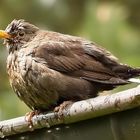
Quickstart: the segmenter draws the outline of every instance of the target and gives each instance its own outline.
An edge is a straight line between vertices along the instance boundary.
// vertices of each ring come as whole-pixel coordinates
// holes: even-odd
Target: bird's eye
[[[19,36],[23,37],[25,34],[26,33],[22,31],[18,33]]]

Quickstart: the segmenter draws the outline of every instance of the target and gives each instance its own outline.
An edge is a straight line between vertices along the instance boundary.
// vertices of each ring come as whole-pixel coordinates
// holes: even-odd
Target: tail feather
[[[113,71],[119,75],[119,77],[120,77],[126,80],[130,78],[134,78],[135,77],[140,76],[140,68],[133,68],[129,66],[125,65],[120,65],[115,67],[114,67]]]

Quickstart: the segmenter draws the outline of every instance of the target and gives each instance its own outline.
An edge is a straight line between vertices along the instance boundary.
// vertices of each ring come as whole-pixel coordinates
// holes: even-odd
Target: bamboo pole
[[[74,103],[70,106],[62,111],[62,115],[60,118],[59,114],[52,112],[50,113],[37,115],[32,118],[32,122],[33,124],[31,125],[26,121],[25,116],[3,121],[0,122],[0,137],[3,138],[6,136],[17,134],[29,131],[33,131],[33,130],[42,128],[46,127],[50,128],[49,127],[60,124],[67,124],[76,122],[101,116],[129,109],[136,107],[140,105],[140,86],[136,86],[138,87],[119,92],[111,95],[99,96],[98,97],[86,100],[79,101]]]

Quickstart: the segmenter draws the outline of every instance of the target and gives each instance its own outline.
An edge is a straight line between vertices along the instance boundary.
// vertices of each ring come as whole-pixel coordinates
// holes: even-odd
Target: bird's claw
[[[61,118],[62,115],[63,117],[63,110],[65,109],[73,103],[72,101],[64,101],[63,103],[58,106],[54,108],[54,112],[58,113],[58,117]]]
[[[36,110],[35,111],[27,112],[25,115],[25,120],[27,121],[30,128],[33,128],[33,124],[32,119],[35,115],[39,115],[40,113],[40,111]]]

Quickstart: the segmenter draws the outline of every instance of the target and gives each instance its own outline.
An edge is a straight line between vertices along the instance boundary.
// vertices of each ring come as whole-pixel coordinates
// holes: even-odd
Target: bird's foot
[[[25,120],[27,121],[30,128],[33,128],[33,124],[32,119],[35,115],[39,115],[40,113],[40,111],[36,110],[29,112],[25,114]]]
[[[58,106],[54,108],[54,112],[58,113],[59,118],[62,118],[60,117],[64,114],[62,113],[64,109],[65,109],[74,103],[71,101],[64,101],[63,103]]]

